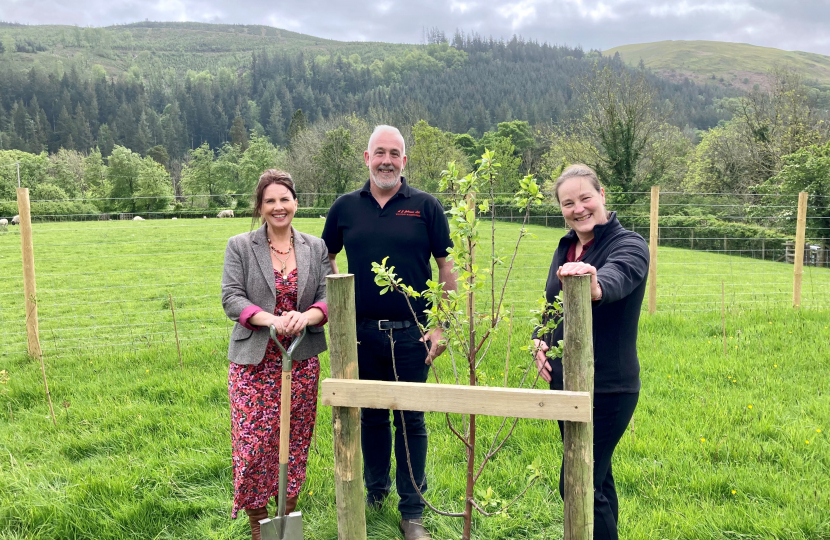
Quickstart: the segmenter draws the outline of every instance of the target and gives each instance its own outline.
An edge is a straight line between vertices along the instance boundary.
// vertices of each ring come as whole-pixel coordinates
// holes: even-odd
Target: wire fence
[[[92,220],[88,215],[45,215],[36,213],[37,201],[32,201],[32,230],[37,281],[37,307],[42,351],[50,357],[111,355],[176,343],[170,299],[173,303],[179,339],[185,349],[193,341],[228,340],[232,324],[221,309],[221,278],[224,250],[229,237],[251,230],[251,215],[221,220],[202,209],[184,210],[176,216],[166,212],[142,214],[143,222],[126,219]],[[661,193],[657,269],[657,311],[674,313],[731,310],[766,310],[793,306],[794,237],[797,197],[788,196]],[[543,292],[552,255],[565,231],[562,216],[554,205],[542,207],[530,217],[532,236],[523,240],[504,300],[518,318],[527,319]],[[27,339],[20,228],[10,225],[0,229],[0,358],[26,354]],[[806,309],[830,309],[830,270],[828,266],[830,239],[830,205],[808,204],[801,306]],[[623,225],[649,238],[649,194],[609,194],[609,209],[615,211]],[[523,217],[505,194],[498,194],[495,207],[498,218],[494,242],[498,256],[511,256]],[[320,236],[328,207],[309,206],[297,214],[295,225],[299,230]],[[490,250],[489,232],[484,234],[479,250]],[[301,201],[319,201],[320,194],[300,194]],[[345,255],[340,253],[337,266],[346,270]]]

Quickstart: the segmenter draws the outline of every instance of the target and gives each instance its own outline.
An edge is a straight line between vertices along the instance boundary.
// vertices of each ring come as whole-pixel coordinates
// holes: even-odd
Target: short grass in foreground
[[[621,535],[625,538],[753,538],[818,539],[830,537],[830,446],[826,396],[830,389],[828,312],[775,309],[768,313],[738,311],[727,315],[727,357],[722,350],[720,317],[710,314],[643,316],[640,338],[643,388],[632,426],[620,445],[613,464],[621,499]],[[58,412],[58,428],[52,426],[44,400],[38,364],[22,357],[4,361],[0,390],[0,539],[246,539],[246,520],[230,520],[232,488],[224,338],[215,337],[192,343],[185,352],[183,373],[179,369],[174,346],[162,346],[123,356],[66,356],[49,363],[52,393]],[[561,445],[556,427],[552,422],[521,421],[516,433],[483,476],[479,487],[492,488],[497,498],[509,499],[525,487],[531,463],[539,457],[544,477],[505,516],[474,521],[474,536],[483,539],[561,539],[562,504],[556,491]],[[320,407],[316,448],[311,451],[309,478],[300,498],[308,539],[336,539],[330,409]],[[462,508],[463,452],[446,429],[442,415],[430,414],[429,498],[441,507]],[[367,512],[370,539],[399,538],[394,498],[380,511]],[[513,344],[509,379],[514,386],[529,361],[518,349],[530,329],[519,324]],[[437,539],[459,538],[461,521],[426,514],[426,521]],[[494,386],[502,378],[505,343],[496,344],[484,371]],[[499,419],[486,419],[483,430],[492,435]],[[439,363],[445,379],[451,373],[446,357]],[[323,354],[323,374],[328,373],[328,358]]]

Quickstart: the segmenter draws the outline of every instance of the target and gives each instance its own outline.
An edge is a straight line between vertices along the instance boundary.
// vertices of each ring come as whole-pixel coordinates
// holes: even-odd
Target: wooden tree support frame
[[[334,406],[332,410],[333,431],[334,435],[335,487],[338,533],[338,540],[366,540],[366,534],[360,422],[359,408]],[[358,379],[358,374],[354,282],[353,274],[335,274],[327,276],[327,296],[329,325],[329,351],[332,377],[344,379]]]
[[[591,400],[589,392],[554,392],[546,390],[520,389],[513,388],[460,386],[444,384],[372,381],[368,380],[327,379],[322,382],[320,394],[323,405],[332,406],[483,415],[490,416],[505,416],[506,411],[513,417],[529,419],[562,420],[577,422],[591,422]]]
[[[336,274],[327,277],[327,290],[332,378],[322,381],[321,394],[322,404],[333,407],[336,504],[339,540],[366,540],[366,530],[363,494],[359,407],[500,416],[564,421],[565,500],[564,521],[564,540],[591,540],[593,536],[593,450],[592,407],[594,376],[590,286],[590,276],[565,276],[564,281],[565,328],[563,362],[565,391],[521,389],[357,380],[357,352],[354,295],[354,275]]]

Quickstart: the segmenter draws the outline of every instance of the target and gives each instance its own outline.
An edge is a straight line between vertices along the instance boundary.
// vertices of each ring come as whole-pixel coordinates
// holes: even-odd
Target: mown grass
[[[246,538],[246,520],[230,520],[232,492],[227,393],[227,326],[217,299],[225,239],[248,228],[246,220],[35,224],[41,331],[58,426],[53,428],[45,402],[39,364],[25,358],[17,341],[0,358],[0,471],[0,539],[103,538]],[[732,271],[735,292],[769,277],[744,275],[757,264],[785,279],[792,266],[710,254],[661,249],[661,312],[642,318],[639,345],[644,390],[630,430],[621,443],[613,466],[621,499],[621,536],[627,538],[763,538],[816,539],[830,537],[830,450],[827,399],[830,384],[830,312],[819,307],[794,312],[786,298],[761,305],[736,301],[727,305],[727,353],[724,355],[720,311],[670,311],[672,291],[693,284],[716,286],[718,308],[721,278]],[[525,488],[530,464],[539,456],[545,476],[505,516],[475,519],[476,538],[561,538],[562,506],[556,488],[561,450],[557,428],[551,422],[521,421],[515,434],[482,477],[480,487],[493,489],[497,498],[509,500]],[[308,481],[300,498],[307,539],[336,539],[330,409],[320,407],[316,448],[311,452]],[[534,227],[538,237],[523,248],[509,296],[518,313],[511,348],[510,385],[516,385],[530,361],[520,349],[530,330],[524,314],[539,294],[558,232]],[[441,508],[461,509],[464,452],[446,429],[443,415],[430,414],[429,498]],[[20,327],[19,306],[19,235],[0,235],[1,293],[0,334],[7,342]],[[394,497],[383,509],[367,513],[371,539],[399,538]],[[496,342],[482,368],[493,386],[503,378],[506,339]],[[460,537],[460,521],[427,514],[427,523],[439,539]],[[179,368],[166,293],[176,296],[185,370]],[[516,227],[504,224],[496,238],[505,251],[515,238]],[[319,234],[323,220],[297,220],[299,229]],[[483,419],[484,442],[493,436],[500,419]],[[444,381],[452,375],[448,357],[439,364]],[[828,279],[826,270],[813,269],[815,280]],[[826,288],[814,294],[817,305],[826,300]],[[672,261],[705,265],[678,264],[675,271],[663,273]],[[328,357],[323,354],[323,375],[328,373]],[[96,347],[108,341],[128,345]]]
[[[38,310],[42,346],[51,357],[108,350],[108,354],[174,342],[173,319],[168,298],[173,296],[179,335],[185,346],[210,334],[227,337],[230,327],[218,301],[224,250],[228,237],[251,229],[249,219],[193,219],[177,220],[35,223],[33,230],[38,289]],[[684,313],[705,310],[720,311],[722,302],[734,309],[771,309],[792,305],[793,265],[707,252],[661,247],[658,258],[658,310]],[[519,317],[527,318],[543,290],[553,252],[563,231],[532,225],[533,237],[523,239],[505,299],[508,306],[513,305]],[[0,341],[6,354],[26,351],[19,230],[14,227],[0,237],[0,301],[6,309],[0,310]],[[830,268],[804,268],[802,304],[808,308],[830,307]],[[518,224],[497,223],[496,251],[509,259],[518,235]],[[324,223],[322,219],[297,219],[299,229],[319,236]],[[485,236],[479,249],[490,251],[489,234]],[[345,255],[338,256],[338,267],[346,269]]]

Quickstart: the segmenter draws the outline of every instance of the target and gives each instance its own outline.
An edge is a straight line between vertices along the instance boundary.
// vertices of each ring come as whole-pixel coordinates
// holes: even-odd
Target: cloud
[[[517,29],[522,27],[525,21],[536,15],[536,3],[532,0],[524,0],[524,1],[503,5],[496,10],[501,16],[508,20],[512,31],[516,31]]]
[[[710,40],[744,42],[790,50],[802,50],[830,55],[830,33],[825,29],[830,16],[830,3],[826,0],[797,1],[763,0],[507,0],[500,1],[468,0],[427,0],[416,2],[400,0],[284,0],[278,3],[267,0],[251,0],[229,4],[223,0],[123,0],[115,3],[110,0],[3,0],[0,6],[0,20],[34,24],[74,24],[82,26],[101,26],[146,20],[214,22],[270,25],[329,39],[417,43],[421,41],[424,29],[438,27],[451,35],[457,28],[499,38],[509,38],[516,33],[530,39],[604,50],[617,45],[666,40]]]

